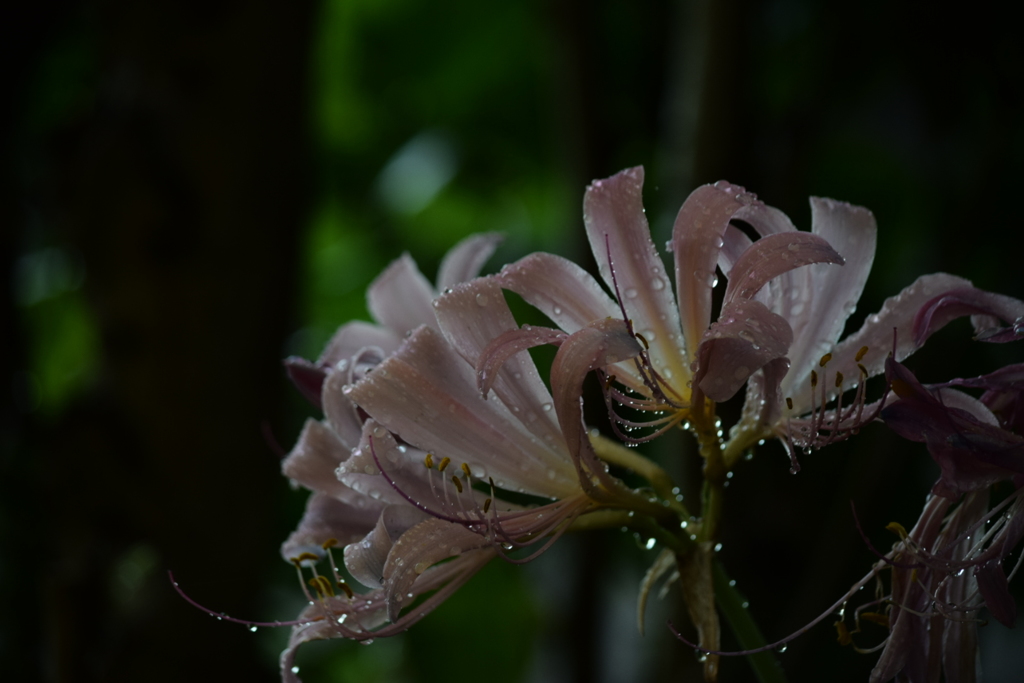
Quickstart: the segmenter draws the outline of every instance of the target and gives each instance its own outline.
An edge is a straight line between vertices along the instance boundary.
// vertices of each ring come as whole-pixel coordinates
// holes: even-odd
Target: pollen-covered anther
[[[864,365],[863,365],[859,363],[857,364],[858,368],[862,374],[862,378],[864,379],[869,378],[870,374]]]
[[[305,561],[310,561],[317,562],[321,559],[319,555],[311,552],[304,552],[299,555],[295,557],[289,558],[292,563],[297,566],[301,566],[301,563]]]
[[[843,376],[841,372],[837,372],[836,375],[835,382],[835,386],[838,388],[842,387],[843,381]]]
[[[852,641],[852,636],[845,624],[845,622],[841,620],[834,623],[838,633],[837,642],[843,646],[849,645]]]
[[[649,350],[650,346],[646,338],[638,332],[634,334],[635,338],[640,341],[643,346],[645,350]]]
[[[862,346],[858,351],[854,358],[856,362],[860,363],[868,352],[870,347],[866,346]]]
[[[811,384],[812,388],[817,387],[818,381],[818,375],[816,371],[812,370],[811,373]]]
[[[858,615],[858,618],[882,626],[887,629],[890,628],[890,621],[888,616],[884,614],[872,612],[863,612]]]
[[[434,464],[433,458],[433,454],[428,452],[424,459],[424,464],[427,469],[432,469]]]
[[[459,494],[463,493],[463,487],[462,483],[457,476],[452,476],[451,479]]]
[[[488,512],[492,502],[492,500],[489,496],[484,502],[483,507],[483,513],[486,514]]]
[[[470,466],[465,462],[461,464],[460,468],[464,474],[466,478],[471,477],[471,473]]]
[[[335,594],[330,582],[327,578],[321,575],[316,575],[308,580],[308,584],[317,591],[318,595],[324,596],[333,597]]]
[[[446,456],[441,459],[438,467],[438,471],[443,473],[452,460]]]
[[[897,534],[902,540],[907,540],[908,535],[904,527],[898,522],[891,522],[884,527],[890,531]]]
[[[787,407],[790,410],[794,409],[793,408],[793,401],[791,397],[786,397],[786,401]]]
[[[823,369],[832,358],[832,353],[826,353],[820,358],[819,363],[820,368],[821,366]]]
[[[337,584],[340,589],[345,593],[348,599],[353,599],[355,594],[349,585],[344,581],[338,581]]]
[[[332,537],[324,541],[321,546],[325,550],[327,550],[338,545],[338,540]]]

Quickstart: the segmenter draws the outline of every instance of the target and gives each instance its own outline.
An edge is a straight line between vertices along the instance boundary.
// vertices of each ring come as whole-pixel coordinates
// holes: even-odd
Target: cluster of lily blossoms
[[[981,377],[925,388],[900,363],[940,327],[959,316],[971,315],[980,340],[1002,342],[1024,337],[1024,303],[978,290],[952,274],[925,275],[890,300],[853,335],[839,339],[867,279],[875,252],[876,226],[870,211],[829,199],[813,199],[811,232],[797,230],[786,216],[737,186],[722,182],[695,189],[678,212],[669,246],[674,264],[674,287],[650,235],[642,203],[643,169],[633,168],[588,186],[583,219],[604,286],[581,268],[558,256],[536,252],[487,277],[476,277],[500,240],[496,235],[476,235],[455,246],[440,267],[435,289],[406,255],[391,264],[368,288],[368,306],[376,324],[353,321],[341,326],[317,361],[289,358],[285,364],[297,387],[324,413],[324,420],[309,420],[283,466],[284,475],[312,491],[304,517],[281,551],[296,568],[309,602],[296,621],[281,663],[284,681],[298,681],[295,652],[305,641],[338,637],[366,640],[406,631],[496,557],[515,564],[530,561],[568,531],[627,526],[664,547],[642,583],[639,601],[640,627],[649,590],[660,580],[677,580],[699,640],[706,680],[716,680],[720,655],[717,597],[729,589],[713,559],[726,481],[745,454],[765,439],[778,438],[798,470],[797,456],[851,436],[871,420],[882,419],[907,438],[926,442],[943,473],[917,524],[883,555],[856,589],[890,571],[890,592],[854,615],[883,622],[892,629],[871,680],[888,680],[900,674],[918,681],[944,667],[947,681],[975,680],[977,614],[983,603],[1000,620],[1012,624],[1013,608],[1002,563],[1024,535],[1020,486],[1024,481],[1024,364]],[[673,429],[689,430],[698,442],[705,476],[700,510],[688,510],[664,469],[630,448]],[[600,379],[613,433],[601,436],[582,420],[583,383],[592,372]],[[514,292],[549,318],[556,327],[519,326],[506,304],[503,290]],[[715,407],[746,388],[742,418],[725,434]],[[546,385],[527,350],[540,344],[558,347]],[[610,464],[645,478],[650,486],[634,490],[610,473]],[[713,317],[712,295],[719,271],[728,281],[717,318]],[[869,401],[866,381],[885,372],[886,390]],[[1014,492],[990,509],[990,489],[1007,481]],[[851,643],[855,633],[839,620],[840,642]],[[953,387],[985,389],[980,401]],[[752,226],[753,240],[735,221]]]

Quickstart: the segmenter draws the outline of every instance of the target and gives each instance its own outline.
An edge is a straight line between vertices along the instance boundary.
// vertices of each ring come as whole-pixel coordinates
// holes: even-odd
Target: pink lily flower
[[[300,616],[280,663],[285,681],[296,681],[294,658],[297,647],[308,640],[338,637],[366,640],[402,632],[429,612],[496,555],[519,564],[535,557],[585,514],[607,507],[645,509],[664,516],[666,509],[619,483],[595,457],[572,458],[570,444],[585,436],[576,401],[578,430],[563,431],[555,414],[562,415],[527,352],[509,354],[482,394],[475,367],[489,339],[518,329],[496,282],[485,278],[452,286],[432,301],[425,291],[411,306],[403,288],[419,282],[410,260],[395,263],[370,287],[371,310],[385,328],[352,322],[340,329],[317,364],[289,360],[289,368],[301,386],[319,384],[326,422],[310,420],[283,467],[286,476],[314,491],[302,521],[281,551],[301,571],[312,570],[310,604]],[[594,359],[575,366],[576,393],[590,367],[635,356],[641,348],[620,320],[601,320],[575,336],[559,334],[555,340],[573,349],[572,357]],[[329,549],[344,545],[344,568],[370,592],[356,594],[343,580]],[[508,501],[508,492],[535,497],[541,504],[526,508]],[[536,544],[541,548],[528,557],[509,557],[509,551]],[[326,557],[332,570],[326,577],[316,572],[315,564]],[[475,252],[476,268],[484,260]],[[435,591],[419,603],[416,598]]]
[[[704,401],[726,401],[748,384],[742,419],[733,427],[723,449],[727,469],[758,440],[779,436],[793,454],[793,445],[812,449],[845,437],[877,414],[880,404],[865,410],[864,381],[882,372],[896,332],[895,358],[901,360],[917,350],[927,337],[910,334],[915,314],[925,303],[943,292],[973,289],[967,280],[941,273],[923,276],[869,317],[861,329],[840,342],[839,337],[863,290],[874,256],[876,235],[875,219],[868,210],[832,200],[811,198],[812,232],[798,231],[787,217],[742,188],[722,181],[696,189],[680,209],[669,244],[675,267],[675,295],[650,234],[642,203],[643,168],[637,167],[593,183],[587,190],[583,208],[586,230],[602,278],[614,299],[582,268],[558,256],[538,252],[504,268],[495,279],[547,315],[561,330],[571,334],[603,318],[624,318],[644,348],[638,360],[609,365],[602,370],[623,388],[608,384],[609,404],[619,437],[628,443],[644,442],[678,425],[693,426],[712,412]],[[712,290],[717,285],[716,266],[728,278],[721,313],[712,321]],[[616,415],[613,403],[654,414],[651,421],[639,423]],[[847,406],[823,409],[850,389],[857,392]],[[746,221],[760,236],[755,242],[731,222]],[[654,430],[641,438],[633,430],[646,427]]]

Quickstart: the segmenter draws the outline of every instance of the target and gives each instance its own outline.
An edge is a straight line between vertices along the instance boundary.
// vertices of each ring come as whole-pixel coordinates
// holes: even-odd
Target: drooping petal
[[[843,264],[844,260],[823,238],[807,233],[797,231],[766,236],[754,243],[744,252],[733,266],[724,299],[726,305],[738,299],[750,299],[770,280],[797,267],[818,263]]]
[[[967,315],[976,316],[995,317],[1012,324],[1009,328],[982,329],[976,330],[979,339],[991,342],[1006,342],[1024,338],[1024,302],[1010,297],[969,287],[948,291],[926,303],[918,312],[914,320],[913,330],[915,343],[919,346],[933,333],[953,320]]]
[[[650,345],[649,354],[653,365],[658,372],[685,383],[690,374],[688,363],[681,355],[680,350],[683,346],[678,311],[672,297],[670,283],[651,237],[642,202],[643,167],[634,167],[602,180],[595,180],[587,189],[584,200],[584,220],[589,241],[601,275],[609,289],[616,290],[626,314]]]
[[[447,252],[438,269],[437,290],[441,292],[460,283],[466,282],[478,276],[480,271],[503,239],[502,235],[495,233],[482,233],[473,235],[461,241]]]
[[[520,329],[509,330],[494,337],[483,350],[476,364],[478,388],[483,396],[487,395],[495,381],[499,380],[508,360],[517,356],[528,349],[543,345],[559,345],[568,337],[566,333],[546,327],[525,326]]]
[[[446,343],[440,334],[422,326],[407,339],[400,350],[348,391],[348,396],[380,423],[408,443],[446,457],[457,463],[467,463],[478,478],[492,477],[500,487],[552,498],[568,497],[579,491],[576,477],[562,445],[546,443],[529,430],[499,401],[486,401],[477,391],[475,370]]]
[[[713,400],[720,402],[730,399],[743,385],[752,374],[770,361],[785,356],[792,339],[792,332],[784,319],[768,310],[762,303],[751,300],[738,300],[723,309],[722,317],[711,326],[701,343],[700,362],[695,380],[706,395]]]
[[[550,445],[564,441],[552,410],[536,410],[538,406],[551,405],[552,398],[526,348],[541,343],[558,343],[567,336],[562,331],[526,326],[520,330],[505,301],[501,287],[494,278],[479,278],[473,281],[456,287],[435,302],[435,309],[442,331],[449,342],[469,364],[477,368],[477,378],[483,397],[492,387],[496,396],[530,431]],[[505,344],[506,334],[517,338]],[[523,339],[532,336],[533,340]]]
[[[299,525],[281,547],[281,555],[287,560],[306,552],[323,555],[322,547],[325,542],[332,538],[342,545],[356,541],[373,529],[382,508],[373,501],[366,500],[362,506],[350,505],[324,493],[315,492],[308,500],[306,511]]]
[[[746,206],[756,203],[756,198],[740,187],[721,181],[713,185],[704,185],[693,191],[685,201],[676,218],[672,238],[675,266],[677,296],[681,323],[689,361],[695,360],[698,345],[711,321],[711,291],[717,280],[715,270],[724,235],[730,219]]]
[[[383,570],[383,586],[385,591],[389,619],[393,622],[397,621],[402,608],[411,602],[407,596],[417,577],[433,565],[450,557],[458,557],[464,553],[491,546],[490,541],[483,535],[474,532],[462,525],[432,518],[415,525],[403,534],[392,546]],[[480,558],[484,563],[493,557],[493,552],[484,552]]]
[[[926,443],[930,453],[940,467],[942,475],[934,490],[937,494],[953,498],[966,491],[975,491],[1024,472],[1024,438],[1006,431],[991,423],[996,421],[991,416],[983,422],[966,409],[946,405],[924,388],[905,367],[890,359],[886,365],[887,379],[900,400],[882,410],[882,418],[888,426],[905,438]],[[956,399],[959,405],[987,411],[981,403],[967,397]]]
[[[609,318],[594,322],[568,337],[559,349],[552,366],[550,375],[555,409],[570,455],[578,470],[584,475],[583,467],[598,479],[601,484],[614,489],[622,485],[611,478],[599,464],[588,439],[582,417],[581,399],[583,382],[589,372],[638,356],[642,348],[629,332],[624,321]],[[597,493],[592,486],[593,482],[584,476],[581,483],[593,498]]]
[[[436,295],[428,280],[422,274],[409,254],[404,254],[394,261],[372,282],[367,291],[367,306],[374,319],[394,332],[401,336],[421,325],[426,325],[437,329],[437,324],[432,310],[431,302]]]
[[[866,372],[866,377],[872,377],[884,371],[886,357],[893,350],[894,330],[896,337],[895,358],[900,362],[919,348],[912,335],[913,320],[918,310],[928,301],[942,292],[971,285],[964,279],[943,273],[921,276],[899,294],[886,300],[879,312],[868,316],[860,330],[849,336],[831,350],[831,359],[823,370],[818,363],[818,358],[810,357],[803,367],[794,365],[782,384],[783,395],[793,399],[794,407],[790,414],[801,415],[810,411],[812,401],[809,377],[813,369],[823,376],[827,371],[828,377],[822,377],[829,400],[833,400],[839,391],[829,379],[834,378],[836,372],[841,372],[845,379],[844,390],[856,387],[862,380],[861,365]],[[861,355],[864,346],[868,349]]]
[[[371,588],[380,588],[386,562],[388,555],[397,539],[412,527],[428,519],[427,514],[409,505],[400,505],[389,505],[382,510],[376,525],[361,541],[349,543],[344,549],[344,560],[345,566],[355,579],[365,586]]]

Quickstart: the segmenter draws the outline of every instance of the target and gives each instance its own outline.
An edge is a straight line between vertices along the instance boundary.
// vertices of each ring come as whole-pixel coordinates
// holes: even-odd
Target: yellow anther
[[[904,527],[898,522],[891,522],[884,527],[890,531],[899,535],[901,539],[905,540],[908,535]]]
[[[844,622],[842,621],[838,621],[833,625],[836,627],[838,634],[837,642],[843,646],[849,645],[852,641],[852,637]]]
[[[886,628],[890,627],[889,617],[887,615],[873,612],[862,612],[860,615],[860,619],[877,624]]]
[[[488,477],[488,481],[491,489],[492,491],[496,488],[493,479],[490,477]]]
[[[322,547],[325,550],[334,547],[338,545],[338,540],[335,538],[329,538],[323,542]]]
[[[346,595],[350,599],[354,598],[354,593],[351,588],[347,583],[343,581],[339,581],[338,586]]]
[[[460,494],[463,492],[463,487],[461,482],[457,476],[452,476],[451,480]]]
[[[462,463],[461,465],[461,469],[467,478],[471,476],[471,472],[470,468],[467,463]]]
[[[855,361],[859,363],[862,360],[869,350],[869,346],[862,346],[859,350],[855,356]]]
[[[869,377],[869,373],[865,367],[865,366],[859,363],[858,362],[858,367],[862,374],[864,378],[865,378]]]
[[[811,384],[812,388],[817,386],[818,381],[818,377],[817,372],[812,370],[811,373]]]
[[[836,372],[835,386],[838,388],[842,386],[843,382],[843,376],[841,372]]]
[[[427,453],[424,460],[425,467],[428,469],[432,469],[434,464],[433,459],[433,453]]]
[[[793,406],[793,402],[791,397],[787,397],[786,400],[787,408],[791,410],[792,410]]]
[[[645,350],[649,350],[649,343],[643,335],[639,333],[635,333],[635,337],[640,341],[643,346]]]
[[[451,461],[449,457],[445,456],[439,463],[438,470],[443,473]]]
[[[819,361],[819,367],[825,367],[828,362],[832,359],[832,353],[825,353]]]
[[[294,562],[300,562],[308,560],[312,561],[317,562],[321,559],[319,555],[309,552],[304,552],[291,560]]]
[[[324,595],[332,597],[334,596],[334,591],[329,581],[325,576],[317,575],[308,580],[308,584],[316,590],[320,595]]]
[[[483,509],[485,515],[488,511],[490,507],[492,500],[491,498],[487,498],[484,502]]]

